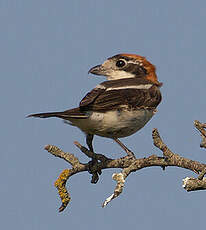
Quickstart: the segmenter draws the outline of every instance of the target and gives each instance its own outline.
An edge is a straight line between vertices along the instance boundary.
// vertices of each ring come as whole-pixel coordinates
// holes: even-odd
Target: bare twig
[[[72,165],[70,166],[76,166],[80,164],[80,163],[77,157],[76,157],[72,154],[67,152],[63,152],[62,150],[57,147],[53,145],[46,145],[45,147],[45,151],[46,150],[51,153],[51,154],[55,156],[63,159],[69,163]]]
[[[200,146],[202,148],[206,148],[206,132],[205,127],[206,129],[206,124],[204,123],[200,123],[199,121],[195,120],[194,123],[195,127],[198,129],[201,134],[202,140]]]
[[[201,172],[198,177],[199,180],[203,180],[204,176],[206,173],[206,166]]]
[[[116,174],[116,173],[112,175],[112,179],[116,180],[117,182],[117,184],[113,194],[110,196],[103,202],[102,207],[104,207],[115,198],[119,196],[122,193],[125,181],[125,179],[123,173],[120,173]]]
[[[193,178],[185,177],[187,178],[183,179],[183,185],[182,185],[185,190],[189,192],[190,191],[205,190],[206,188],[206,178],[204,178],[201,180],[200,180],[197,178]]]

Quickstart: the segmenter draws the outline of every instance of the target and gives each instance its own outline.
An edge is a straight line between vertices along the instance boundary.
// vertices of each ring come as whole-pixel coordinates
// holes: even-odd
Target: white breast
[[[139,109],[141,110],[131,111],[124,110],[120,111],[110,111],[105,113],[95,112],[91,113],[90,117],[86,120],[82,120],[77,126],[85,132],[105,137],[113,138],[113,137],[117,138],[129,136],[133,134],[145,126],[146,123],[150,120],[154,113],[155,112],[151,110]]]

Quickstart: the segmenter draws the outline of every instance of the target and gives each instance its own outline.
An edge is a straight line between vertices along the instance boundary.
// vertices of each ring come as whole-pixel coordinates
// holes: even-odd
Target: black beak
[[[103,75],[103,70],[102,65],[98,65],[93,67],[87,72],[90,73],[97,75]]]

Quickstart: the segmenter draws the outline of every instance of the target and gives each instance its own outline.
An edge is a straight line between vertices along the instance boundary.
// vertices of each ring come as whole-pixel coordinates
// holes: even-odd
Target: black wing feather
[[[104,93],[105,89],[97,88],[94,89],[88,93],[86,95],[81,101],[79,105],[80,108],[83,109],[88,106],[94,103],[98,96],[99,96]]]

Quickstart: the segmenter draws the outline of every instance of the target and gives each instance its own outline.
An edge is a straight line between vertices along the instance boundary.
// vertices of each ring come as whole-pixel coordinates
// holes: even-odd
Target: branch
[[[185,177],[187,178],[183,179],[183,184],[182,186],[186,191],[191,192],[189,191],[205,190],[206,188],[206,178],[204,178],[201,180],[200,180],[197,178],[193,178]]]
[[[141,169],[154,166],[158,166],[164,169],[169,166],[174,166],[187,169],[194,172],[199,175],[197,179],[193,178],[187,178],[183,180],[183,186],[187,191],[191,191],[203,189],[206,189],[206,180],[204,176],[206,172],[206,164],[205,164],[182,157],[178,154],[172,152],[163,141],[157,129],[154,129],[152,133],[153,141],[154,145],[162,151],[163,157],[152,155],[146,158],[141,158],[137,159],[128,155],[122,158],[117,159],[113,159],[109,158],[102,154],[93,153],[85,147],[78,142],[74,142],[76,146],[80,149],[80,151],[90,158],[96,159],[96,164],[91,166],[90,162],[86,164],[80,162],[79,159],[72,154],[67,152],[63,151],[57,147],[52,145],[47,145],[45,148],[48,152],[55,156],[63,159],[67,161],[72,167],[71,169],[66,169],[60,174],[59,178],[55,181],[55,186],[58,190],[59,195],[61,199],[62,203],[61,207],[59,209],[60,212],[64,210],[70,202],[71,198],[69,193],[66,188],[66,183],[71,176],[81,172],[86,171],[92,174],[92,183],[96,183],[98,180],[98,174],[100,175],[101,170],[111,168],[120,168],[123,170],[119,173],[115,173],[112,177],[117,183],[113,193],[103,202],[102,207],[104,207],[115,198],[119,196],[122,192],[124,187],[125,179],[129,176],[131,172],[135,172]],[[202,124],[195,121],[195,125],[204,137],[202,138],[206,138],[204,128],[206,128],[206,124]]]
[[[199,121],[195,120],[194,123],[195,127],[198,129],[201,134],[202,140],[200,146],[202,148],[206,148],[206,132],[205,127],[206,129],[206,123],[200,123]]]
[[[120,173],[116,174],[116,173],[112,175],[112,179],[116,180],[117,182],[117,184],[113,194],[106,199],[102,205],[102,207],[104,207],[115,198],[121,194],[122,193],[125,181],[125,178],[123,173]]]

